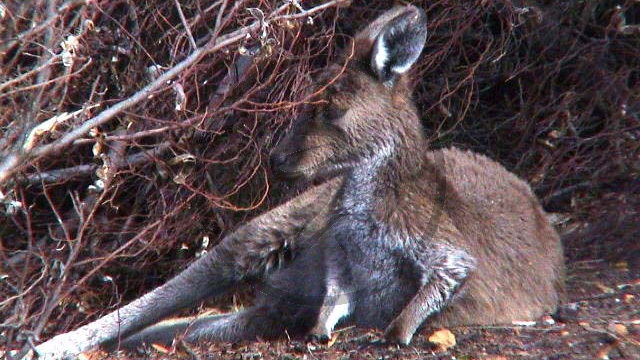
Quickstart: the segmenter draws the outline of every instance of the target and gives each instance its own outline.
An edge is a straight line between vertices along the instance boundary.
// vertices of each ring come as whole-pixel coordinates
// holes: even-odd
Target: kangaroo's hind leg
[[[147,328],[127,338],[119,344],[120,349],[134,350],[144,345],[159,344],[170,346],[175,339],[182,337],[182,340],[188,343],[196,343],[204,341],[219,342],[237,342],[246,340],[267,339],[274,339],[284,337],[288,325],[279,318],[277,312],[271,307],[263,305],[258,305],[236,313],[207,316],[166,321]],[[115,344],[111,348],[118,348]]]

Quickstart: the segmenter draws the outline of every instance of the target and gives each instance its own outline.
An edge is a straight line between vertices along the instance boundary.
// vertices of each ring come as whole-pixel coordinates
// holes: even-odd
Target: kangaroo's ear
[[[372,69],[378,77],[380,81],[388,85],[393,85],[401,75],[407,72],[416,61],[423,50],[427,35],[427,21],[425,12],[420,8],[413,6],[407,6],[401,9],[394,9],[392,17],[386,21],[375,38],[370,60]]]

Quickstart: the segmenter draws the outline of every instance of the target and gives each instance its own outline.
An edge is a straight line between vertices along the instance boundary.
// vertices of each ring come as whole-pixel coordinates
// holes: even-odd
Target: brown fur
[[[470,324],[503,324],[521,320],[534,320],[544,314],[554,312],[563,293],[564,265],[561,245],[557,233],[548,222],[539,202],[527,184],[495,162],[481,155],[454,149],[446,149],[438,151],[445,157],[447,183],[445,219],[440,223],[440,227],[451,235],[446,236],[453,246],[462,247],[478,260],[476,269],[466,284],[465,295],[430,322],[436,326],[452,326]]]

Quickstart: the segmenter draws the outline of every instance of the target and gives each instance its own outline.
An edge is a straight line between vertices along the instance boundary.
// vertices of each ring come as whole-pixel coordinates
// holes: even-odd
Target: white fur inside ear
[[[397,64],[391,67],[391,71],[397,74],[403,74],[407,72],[413,65],[417,60],[419,57],[420,53],[418,52],[411,56],[406,62]]]
[[[389,58],[389,52],[387,48],[387,44],[384,41],[384,36],[379,36],[374,47],[374,53],[373,60],[375,69],[378,74],[382,74],[384,72],[385,66]]]

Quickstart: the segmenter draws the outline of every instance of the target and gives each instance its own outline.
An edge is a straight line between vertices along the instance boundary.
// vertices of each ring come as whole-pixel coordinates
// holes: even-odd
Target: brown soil
[[[263,342],[239,344],[205,344],[190,348],[180,345],[175,349],[150,349],[146,354],[117,354],[117,358],[203,358],[248,359],[494,359],[640,359],[640,269],[630,268],[626,262],[610,263],[600,260],[584,260],[570,263],[568,273],[568,303],[564,304],[554,317],[545,317],[535,324],[524,326],[463,327],[450,329],[455,336],[457,344],[448,350],[438,351],[437,346],[427,340],[434,330],[425,330],[416,336],[409,347],[389,346],[381,342],[381,332],[350,328],[339,330],[332,346],[308,344],[298,341]]]

